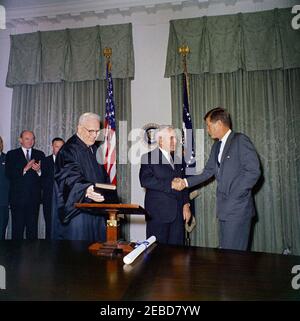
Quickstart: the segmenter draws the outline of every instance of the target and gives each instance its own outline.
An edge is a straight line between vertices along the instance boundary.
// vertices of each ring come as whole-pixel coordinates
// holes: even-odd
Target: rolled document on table
[[[149,247],[156,241],[156,237],[154,236],[152,236],[143,242],[142,243],[123,258],[123,262],[126,264],[130,264],[144,251]]]

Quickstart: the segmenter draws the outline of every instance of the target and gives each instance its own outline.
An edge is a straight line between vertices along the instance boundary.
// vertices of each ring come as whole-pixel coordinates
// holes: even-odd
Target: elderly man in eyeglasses
[[[98,241],[105,241],[106,235],[105,219],[103,217],[81,209],[75,208],[74,204],[81,202],[102,202],[105,200],[104,196],[94,191],[94,183],[110,183],[109,177],[103,165],[98,163],[96,157],[97,148],[95,142],[100,130],[100,119],[98,115],[93,113],[83,113],[78,120],[77,133],[70,138],[63,146],[57,155],[55,165],[55,174],[53,206],[53,213],[52,238],[56,239]]]

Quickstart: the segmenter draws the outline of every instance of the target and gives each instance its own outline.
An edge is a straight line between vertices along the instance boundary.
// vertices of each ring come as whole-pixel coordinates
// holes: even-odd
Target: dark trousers
[[[51,238],[51,224],[52,226],[51,212],[52,208],[51,203],[48,203],[44,202],[43,205],[43,211],[45,223],[45,239],[50,240]]]
[[[9,211],[8,206],[4,206],[0,205],[0,240],[4,240],[5,239],[6,231],[7,226],[9,218]]]
[[[245,218],[247,219],[242,219],[227,221],[219,221],[220,223],[219,237],[220,241],[220,248],[225,249],[229,249],[246,251],[248,248],[249,237],[252,219],[253,218]]]
[[[163,223],[159,220],[150,219],[147,223],[146,228],[146,232],[147,238],[151,237],[153,234],[156,238],[157,242],[164,244],[179,245],[184,245],[184,223],[182,215],[178,216],[174,221],[170,223]]]
[[[30,203],[19,205],[15,204],[11,206],[12,222],[12,240],[23,240],[24,231],[26,227],[26,239],[33,240],[37,240],[38,227],[39,204]]]

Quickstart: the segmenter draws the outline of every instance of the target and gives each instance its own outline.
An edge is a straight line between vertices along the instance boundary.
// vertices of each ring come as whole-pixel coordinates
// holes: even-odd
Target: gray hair
[[[174,130],[174,127],[171,125],[160,125],[158,129],[155,134],[156,143],[157,142],[159,142],[159,138],[164,136],[164,135],[167,131]]]
[[[95,119],[100,122],[100,116],[97,114],[91,112],[87,112],[83,114],[79,117],[78,124],[79,125],[80,125],[84,124],[87,120],[91,119]]]

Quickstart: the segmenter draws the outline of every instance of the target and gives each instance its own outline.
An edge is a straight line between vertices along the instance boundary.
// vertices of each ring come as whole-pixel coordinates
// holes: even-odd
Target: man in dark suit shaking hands
[[[179,178],[172,181],[172,187],[177,190],[181,190],[187,187],[192,187],[206,181],[214,176],[217,181],[217,215],[220,223],[219,234],[220,247],[226,249],[247,250],[252,218],[255,214],[254,201],[253,203],[252,189],[260,177],[260,165],[257,153],[249,138],[245,135],[231,130],[231,118],[229,113],[220,106],[211,110],[205,115],[204,119],[206,123],[208,135],[217,140],[212,147],[210,155],[203,171],[200,175],[191,176],[183,180]]]
[[[19,140],[21,146],[20,148],[9,151],[6,156],[6,168],[5,166],[6,175],[10,182],[10,192],[9,199],[12,216],[12,239],[17,240],[23,240],[24,229],[26,228],[26,239],[32,240],[37,239],[38,219],[41,191],[41,162],[45,156],[43,152],[33,148],[35,141],[35,137],[33,132],[25,129],[21,134]]]
[[[161,126],[156,134],[156,138],[159,147],[148,153],[142,156],[140,172],[139,175],[141,186],[146,189],[145,200],[145,208],[150,215],[147,219],[146,230],[147,238],[154,235],[159,243],[169,244],[184,245],[184,222],[188,222],[191,216],[188,193],[187,190],[180,192],[171,189],[171,183],[174,177],[182,177],[182,170],[181,161],[173,156],[176,148],[176,137],[174,129],[170,126]]]
[[[48,156],[43,160],[41,164],[42,174],[42,195],[43,211],[45,222],[45,238],[49,240],[51,237],[51,226],[52,222],[51,218],[52,204],[53,191],[54,179],[55,162],[58,152],[64,143],[63,139],[59,137],[55,137],[52,141],[52,154]]]

